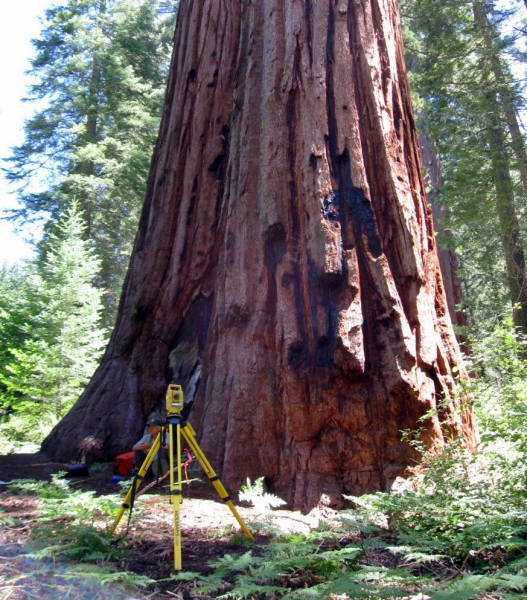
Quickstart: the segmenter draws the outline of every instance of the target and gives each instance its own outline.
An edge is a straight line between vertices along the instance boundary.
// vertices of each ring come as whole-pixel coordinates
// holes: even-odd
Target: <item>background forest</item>
[[[14,150],[4,169],[18,196],[20,208],[7,216],[18,222],[45,221],[44,234],[34,261],[0,269],[0,436],[9,448],[38,443],[56,422],[67,412],[90,378],[104,350],[116,314],[118,299],[131,252],[142,204],[150,160],[158,130],[170,59],[178,3],[165,0],[72,0],[60,6],[51,6],[46,12],[40,37],[33,41],[35,52],[30,73],[35,83],[28,87],[27,101],[38,101],[41,107],[25,125],[25,142]]]
[[[483,0],[402,0],[401,7],[407,62],[423,149],[430,202],[435,205],[437,239],[456,274],[462,291],[453,315],[473,378],[466,384],[473,398],[481,439],[478,464],[453,442],[441,458],[423,452],[429,472],[418,488],[398,496],[379,496],[362,501],[369,511],[391,515],[393,531],[417,565],[449,559],[460,574],[467,564],[482,561],[484,573],[498,572],[494,578],[482,576],[434,598],[471,598],[475,589],[523,590],[527,586],[525,494],[527,454],[527,277],[525,261],[527,190],[527,154],[525,130],[527,47],[527,1],[503,5]],[[42,34],[33,42],[35,50],[28,99],[46,102],[25,125],[25,142],[14,150],[4,169],[22,205],[8,217],[23,222],[44,218],[46,229],[35,260],[0,269],[0,437],[2,449],[33,450],[80,395],[103,354],[116,314],[120,291],[132,248],[161,113],[177,8],[176,0],[71,0],[46,11]],[[361,586],[359,576],[334,592]],[[412,432],[405,432],[408,442],[415,444]]]
[[[164,96],[178,3],[165,0],[70,0],[62,5],[47,9],[40,38],[35,38],[28,101],[45,101],[25,126],[25,142],[14,149],[4,169],[19,198],[20,208],[6,216],[19,222],[45,219],[45,232],[35,260],[0,269],[0,432],[4,447],[20,448],[29,443],[38,444],[82,392],[101,356],[115,317],[120,291],[132,248]],[[454,319],[459,334],[469,340],[471,368],[479,373],[476,395],[483,409],[485,431],[505,427],[501,419],[519,420],[525,398],[523,338],[527,333],[527,287],[524,252],[527,187],[527,154],[524,131],[527,6],[517,3],[503,9],[492,2],[455,0],[404,0],[401,5],[407,60],[423,147],[430,202],[436,206],[437,238],[457,272],[463,294]],[[516,406],[505,412],[505,403]]]
[[[27,101],[37,101],[39,108],[25,126],[25,141],[14,149],[3,167],[21,206],[5,216],[20,223],[45,221],[44,235],[35,260],[0,269],[0,432],[4,445],[38,444],[78,397],[99,362],[115,318],[120,291],[132,249],[163,102],[177,8],[176,0],[72,0],[46,10],[41,36],[35,39]],[[438,243],[444,248],[443,257],[458,276],[453,286],[461,286],[462,294],[450,294],[453,320],[462,339],[469,339],[471,369],[480,371],[479,387],[497,387],[488,397],[496,399],[517,375],[521,387],[524,352],[512,352],[527,333],[527,287],[524,251],[527,186],[527,152],[524,132],[527,7],[518,1],[505,7],[494,2],[454,0],[402,0],[401,9],[407,59],[424,156],[430,203],[434,204]],[[522,402],[521,390],[514,396]]]
[[[51,427],[68,411],[94,371],[114,322],[120,291],[131,252],[162,107],[178,3],[163,0],[74,0],[47,9],[40,37],[35,40],[28,100],[46,101],[25,126],[25,143],[14,149],[4,168],[22,206],[7,217],[18,221],[45,220],[45,232],[34,261],[0,269],[0,436],[13,447],[40,442]],[[453,0],[404,0],[401,6],[408,64],[425,157],[430,201],[438,207],[437,238],[456,268],[464,297],[457,310],[458,333],[469,340],[469,360],[479,376],[477,393],[488,428],[504,427],[504,402],[516,402],[515,419],[523,412],[523,340],[527,332],[527,287],[524,252],[527,187],[527,154],[523,124],[527,26],[527,7],[520,3],[501,10],[492,2]],[[490,415],[497,421],[487,424]]]

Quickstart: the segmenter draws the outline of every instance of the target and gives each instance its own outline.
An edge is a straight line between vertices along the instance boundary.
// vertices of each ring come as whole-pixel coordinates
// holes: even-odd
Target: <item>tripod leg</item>
[[[170,442],[169,450],[170,472],[170,492],[171,496],[170,500],[173,506],[174,514],[174,570],[182,570],[182,547],[180,517],[180,508],[182,493],[181,462],[181,427],[179,422],[176,424],[169,423],[169,430]],[[175,449],[177,460],[177,481],[174,481],[174,433],[175,435]]]
[[[161,434],[158,434],[148,453],[133,482],[129,489],[118,514],[110,531],[111,535],[114,533],[124,513],[130,506],[132,495],[140,486],[160,446],[160,440]]]
[[[216,491],[229,508],[241,527],[242,530],[248,539],[254,542],[254,537],[237,511],[232,502],[231,498],[202,451],[195,438],[195,432],[189,422],[183,425],[181,430],[183,435],[189,446],[201,465]]]

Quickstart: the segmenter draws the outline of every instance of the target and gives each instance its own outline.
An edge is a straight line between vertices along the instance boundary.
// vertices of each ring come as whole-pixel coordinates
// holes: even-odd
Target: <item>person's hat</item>
[[[164,423],[161,419],[157,418],[151,418],[153,419],[149,419],[147,423],[147,426],[157,426],[161,427],[165,424]]]

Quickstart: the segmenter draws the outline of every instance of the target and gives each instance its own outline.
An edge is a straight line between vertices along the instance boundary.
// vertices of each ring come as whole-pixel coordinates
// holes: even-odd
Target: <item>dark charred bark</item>
[[[342,493],[358,494],[388,487],[416,456],[401,439],[401,430],[416,427],[419,418],[446,398],[437,416],[428,422],[425,439],[441,445],[444,428],[462,434],[470,447],[474,439],[470,412],[457,413],[450,397],[460,359],[447,311],[437,259],[431,212],[426,203],[417,138],[405,70],[396,2],[313,0],[240,2],[181,0],[174,55],[163,118],[131,264],[123,289],[116,326],[102,364],[72,411],[47,438],[43,448],[55,458],[73,458],[80,447],[113,455],[132,445],[171,380],[182,384],[187,396],[196,400],[192,420],[205,453],[233,492],[248,477],[265,476],[269,488],[300,510],[314,506],[323,492],[339,503]]]

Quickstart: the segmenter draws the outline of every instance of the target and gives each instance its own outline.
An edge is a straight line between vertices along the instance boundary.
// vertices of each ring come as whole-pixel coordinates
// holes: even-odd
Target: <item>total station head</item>
[[[184,407],[184,397],[182,387],[179,385],[173,384],[169,384],[167,388],[166,397],[166,409],[168,414],[173,415],[175,414],[180,415]]]

